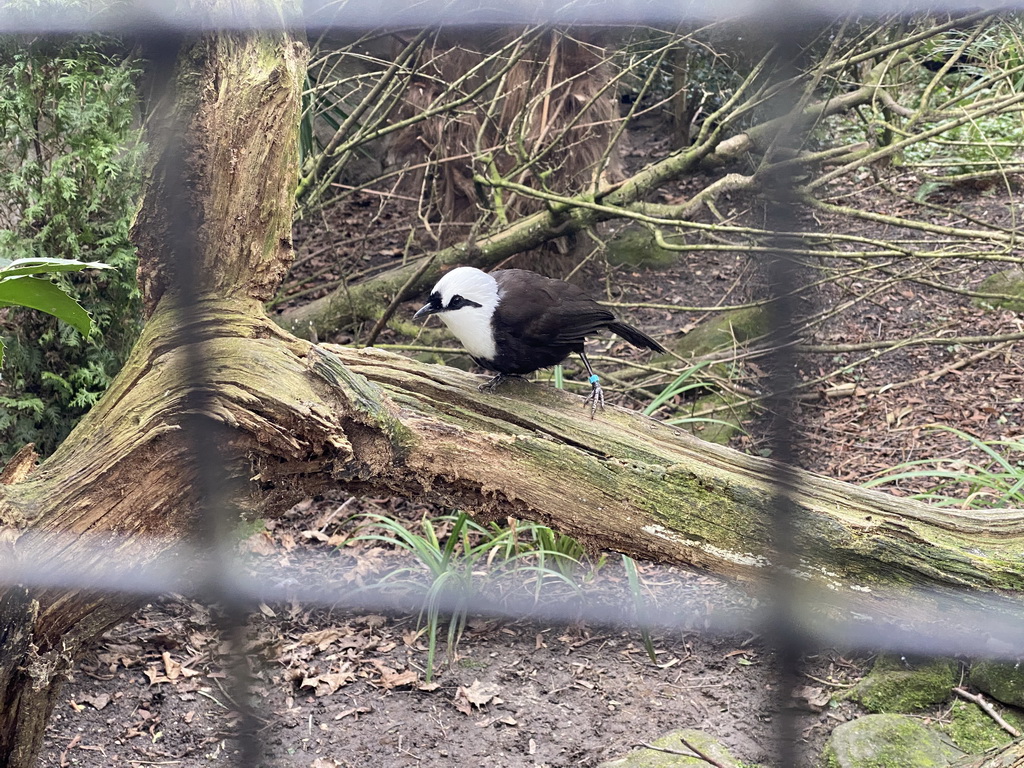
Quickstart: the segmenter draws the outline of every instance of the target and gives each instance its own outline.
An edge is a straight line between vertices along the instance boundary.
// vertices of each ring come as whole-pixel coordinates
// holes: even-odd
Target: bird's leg
[[[592,391],[584,401],[584,406],[591,403],[591,419],[595,417],[596,411],[599,407],[604,411],[604,397],[599,378],[593,371],[584,351],[580,351],[580,356],[585,366],[589,376],[588,380],[592,387]]]
[[[505,381],[510,379],[527,380],[523,376],[516,374],[506,374],[500,373],[478,387],[478,390],[484,392],[490,392]]]

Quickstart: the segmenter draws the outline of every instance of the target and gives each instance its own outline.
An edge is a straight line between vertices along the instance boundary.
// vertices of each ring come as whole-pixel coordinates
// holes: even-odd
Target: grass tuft
[[[1024,440],[1000,440],[986,441],[954,428],[940,425],[933,429],[952,433],[985,457],[977,462],[947,457],[924,459],[903,463],[866,482],[866,488],[898,483],[905,480],[928,480],[934,485],[928,490],[914,494],[913,498],[930,502],[942,507],[955,506],[973,509],[1007,508],[1024,506]]]

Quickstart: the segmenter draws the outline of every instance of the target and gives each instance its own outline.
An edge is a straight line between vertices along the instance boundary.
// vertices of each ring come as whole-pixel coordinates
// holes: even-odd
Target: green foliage
[[[842,112],[819,122],[810,133],[817,148],[867,141],[879,147],[902,144],[886,161],[916,172],[922,182],[917,194],[919,202],[950,183],[998,178],[1019,172],[1024,118],[1018,107],[985,113],[994,101],[1024,92],[1024,44],[1019,16],[1009,14],[941,32],[905,50],[909,56],[886,70],[880,83],[892,100],[879,99],[850,113]],[[906,20],[906,26],[891,25],[885,33],[895,41],[929,30],[936,19],[928,15]],[[859,83],[859,74],[846,71],[845,76]],[[838,79],[831,88],[844,84]]]
[[[695,378],[696,374],[703,368],[709,365],[706,360],[684,370],[673,382],[668,385],[657,395],[651,401],[643,410],[644,415],[651,415],[661,407],[675,398],[684,395],[689,392],[705,389],[708,385],[705,381]]]
[[[997,95],[1015,94],[1024,89],[1024,71],[1006,78],[1003,73],[1012,73],[1024,63],[1024,49],[1019,18],[1012,15],[988,22],[980,29],[955,29],[926,41],[917,55],[911,82],[920,88],[934,78],[935,82],[929,105],[952,115],[988,100]],[[1019,111],[1006,111],[983,116],[948,130],[926,142],[918,142],[908,147],[904,154],[904,161],[925,171],[938,179],[964,176],[998,170],[1013,160],[1019,160],[1020,136],[1024,123]]]
[[[104,391],[121,366],[140,330],[140,297],[135,278],[136,258],[128,233],[140,189],[140,147],[135,82],[137,67],[106,54],[104,40],[39,40],[0,42],[0,133],[9,138],[0,159],[0,250],[7,264],[16,259],[58,259],[104,263],[112,269],[76,273],[50,269],[54,282],[21,283],[20,288],[35,288],[36,301],[26,303],[39,309],[48,301],[61,303],[62,311],[53,317],[13,306],[0,310],[3,338],[7,351],[0,388],[0,461],[26,442],[34,442],[43,454],[51,452]],[[84,312],[73,310],[74,301],[90,309],[92,329],[82,324]],[[56,298],[66,292],[72,303]]]
[[[1011,162],[1020,150],[1019,136],[1024,126],[1018,113],[1000,113],[986,116],[960,126],[954,127],[928,142],[918,142],[908,147],[904,154],[904,159],[907,163],[929,171],[934,175],[963,175],[991,170]]]
[[[978,461],[948,458],[924,459],[904,463],[865,483],[866,487],[897,483],[904,480],[926,480],[933,485],[928,491],[916,494],[913,498],[929,501],[939,506],[958,506],[979,509],[1024,507],[1024,442],[1017,440],[983,441],[959,430],[949,427],[940,426],[935,428],[948,431],[967,443],[984,458]]]
[[[424,607],[419,618],[428,640],[426,678],[429,683],[434,673],[437,642],[440,635],[442,612],[449,615],[446,639],[449,654],[454,654],[468,615],[470,597],[481,594],[488,586],[494,586],[501,576],[513,576],[517,586],[530,588],[537,600],[545,584],[559,583],[577,592],[579,588],[575,580],[584,559],[583,547],[572,538],[535,523],[515,524],[508,527],[494,523],[483,527],[463,512],[433,519],[425,517],[420,521],[420,531],[416,531],[389,517],[373,513],[362,515],[364,532],[354,541],[375,541],[406,551],[415,556],[414,565],[393,570],[385,578],[385,584],[393,588],[419,587],[427,579]],[[604,565],[603,557],[591,565],[592,572]]]
[[[87,312],[64,290],[50,281],[37,277],[41,274],[79,271],[88,268],[106,269],[108,265],[97,262],[87,263],[63,259],[50,259],[9,261],[0,256],[0,308],[11,307],[25,307],[47,313],[72,326],[86,337],[91,330],[91,320]],[[0,338],[0,367],[2,367],[4,346]]]
[[[538,567],[543,571],[554,569],[567,579],[575,580],[580,574],[586,555],[583,545],[573,537],[563,534],[543,525],[528,523],[523,530],[528,538],[525,546],[520,538],[520,552],[531,552],[536,558]],[[605,563],[603,554],[594,565],[595,571]],[[539,588],[543,581],[538,581],[536,594],[539,598]]]

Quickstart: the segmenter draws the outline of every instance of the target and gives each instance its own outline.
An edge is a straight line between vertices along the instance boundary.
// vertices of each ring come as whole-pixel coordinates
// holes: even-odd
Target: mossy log
[[[486,518],[512,516],[541,521],[597,547],[669,563],[683,563],[745,580],[763,580],[775,561],[771,519],[778,465],[710,444],[636,413],[611,407],[592,421],[580,398],[542,385],[515,384],[494,394],[478,391],[479,377],[380,351],[317,347],[290,337],[256,312],[256,303],[207,300],[183,327],[169,303],[158,307],[126,369],[105,398],[54,455],[22,481],[0,488],[0,519],[6,528],[32,533],[18,540],[17,556],[29,562],[45,562],[54,556],[47,533],[81,537],[81,551],[63,538],[61,555],[88,573],[97,555],[92,546],[103,533],[118,533],[118,550],[108,556],[129,570],[156,556],[150,535],[166,546],[194,537],[195,487],[190,440],[180,427],[191,393],[183,374],[195,351],[180,343],[185,334],[196,334],[202,359],[213,361],[204,391],[209,417],[221,427],[233,477],[247,491],[239,506],[257,515],[273,516],[305,496],[340,486],[355,494],[393,494],[467,508]],[[1014,596],[1024,573],[1024,512],[1010,511],[980,515],[938,510],[800,471],[790,489],[797,506],[801,574],[806,583],[840,594],[848,611],[874,615],[877,622],[904,622],[905,603],[876,601],[876,590],[926,588],[944,594]],[[49,692],[36,711],[46,711],[80,644],[123,618],[136,603],[130,596],[114,600],[88,592],[8,590],[0,605],[21,639],[5,645],[0,662],[6,702],[22,678]],[[954,616],[934,617],[934,626],[950,631]]]
[[[193,352],[180,342],[184,333],[199,333],[202,359],[214,361],[203,394],[210,404],[208,416],[223,427],[235,477],[248,483],[244,509],[271,517],[306,495],[341,486],[354,494],[393,494],[470,509],[486,519],[512,516],[544,522],[581,539],[596,549],[610,549],[646,559],[691,565],[740,580],[761,581],[776,562],[772,518],[779,478],[793,478],[787,489],[797,508],[799,574],[806,583],[841,592],[851,609],[902,619],[903,606],[876,604],[874,589],[923,589],[956,596],[965,590],[1019,597],[1024,577],[1024,510],[977,513],[939,509],[805,472],[784,473],[774,462],[710,444],[637,413],[610,407],[592,421],[580,398],[540,384],[510,382],[495,393],[478,391],[480,377],[452,368],[424,364],[384,351],[313,345],[290,337],[244,303],[208,300],[183,327],[171,309],[155,313],[130,364],[110,392],[54,456],[20,482],[0,488],[0,518],[5,525],[68,532],[107,530],[183,534],[195,501],[191,483],[180,481],[190,465],[187,442],[178,427],[191,395],[182,374]]]

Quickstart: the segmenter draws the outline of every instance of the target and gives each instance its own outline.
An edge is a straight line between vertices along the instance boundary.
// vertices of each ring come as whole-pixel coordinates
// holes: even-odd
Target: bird
[[[634,346],[664,353],[664,347],[642,331],[622,321],[575,285],[524,269],[503,269],[488,273],[474,267],[462,266],[445,273],[432,289],[428,302],[413,315],[414,320],[437,315],[458,339],[478,365],[498,374],[480,388],[489,391],[508,378],[519,377],[561,363],[572,353],[578,353],[587,371],[592,390],[583,403],[591,405],[591,419],[605,404],[599,377],[594,372],[584,348],[586,338],[604,329],[611,331]]]

